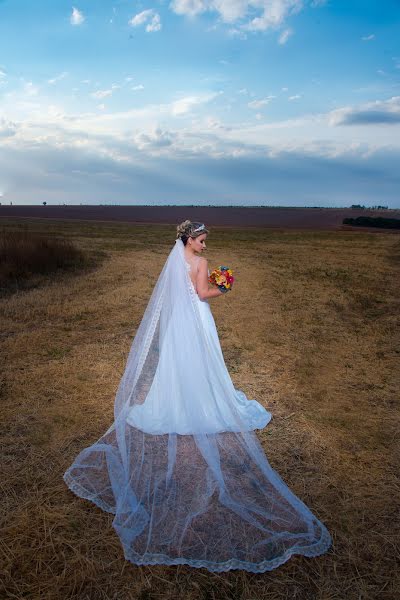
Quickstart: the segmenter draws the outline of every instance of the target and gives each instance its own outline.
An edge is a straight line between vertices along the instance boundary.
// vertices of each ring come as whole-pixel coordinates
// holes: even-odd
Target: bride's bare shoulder
[[[199,256],[198,259],[198,267],[201,268],[207,268],[208,262],[206,258],[201,256]]]

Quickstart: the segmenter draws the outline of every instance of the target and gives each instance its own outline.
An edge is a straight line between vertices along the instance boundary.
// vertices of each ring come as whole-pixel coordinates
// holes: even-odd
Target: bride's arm
[[[197,285],[197,292],[200,299],[203,300],[214,297],[220,296],[225,294],[218,288],[213,286],[213,287],[209,289],[208,274],[208,266],[207,259],[201,256],[198,270],[196,283]]]

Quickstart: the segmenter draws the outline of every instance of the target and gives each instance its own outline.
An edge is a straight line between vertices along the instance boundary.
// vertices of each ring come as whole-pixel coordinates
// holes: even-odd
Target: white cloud
[[[205,12],[216,12],[224,23],[235,24],[238,26],[229,29],[228,33],[231,35],[241,35],[241,30],[256,31],[264,31],[270,28],[275,28],[281,26],[290,15],[298,13],[304,8],[304,4],[303,0],[172,0],[169,7],[177,14],[193,17]],[[320,6],[321,2],[312,2],[312,6]],[[248,20],[255,12],[256,16]]]
[[[177,14],[189,16],[195,16],[199,14],[208,10],[212,10],[211,6],[213,3],[206,0],[172,0],[170,6],[175,13]]]
[[[160,16],[154,9],[147,9],[133,16],[128,22],[131,26],[136,27],[147,23],[146,28],[146,32],[153,32],[158,31],[162,28]]]
[[[187,96],[173,102],[171,107],[171,111],[172,115],[176,116],[183,115],[189,112],[196,106],[200,105],[209,101],[218,95],[217,93],[206,96]]]
[[[214,10],[217,10],[221,16],[222,20],[227,23],[233,23],[244,17],[248,11],[250,3],[244,0],[215,0],[209,4],[214,5]]]
[[[50,203],[87,203],[87,198],[95,198],[97,203],[114,202],[129,204],[133,202],[155,204],[170,203],[187,204],[188,196],[199,205],[208,205],[211,199],[219,204],[239,204],[247,203],[294,205],[342,206],[351,203],[384,203],[397,206],[399,150],[394,148],[375,148],[363,143],[352,143],[345,147],[324,141],[297,146],[288,144],[279,148],[265,142],[265,125],[253,122],[253,128],[264,133],[263,145],[238,142],[215,143],[215,131],[209,134],[200,133],[188,140],[186,136],[158,127],[117,140],[99,136],[90,140],[83,132],[64,142],[56,136],[35,140],[35,144],[13,145],[12,138],[8,145],[0,145],[0,159],[6,173],[2,186],[5,200],[29,205],[36,196]]]
[[[43,103],[28,102],[24,91],[20,89],[9,98],[5,95],[8,118],[17,124],[15,135],[7,136],[2,144],[18,148],[35,146],[45,142],[60,147],[81,147],[84,141],[96,154],[98,146],[105,146],[104,152],[121,160],[139,146],[141,152],[167,155],[175,159],[188,156],[224,157],[258,153],[268,151],[277,154],[284,152],[307,152],[330,158],[353,151],[353,142],[364,144],[366,148],[397,148],[400,152],[400,144],[393,134],[393,126],[400,124],[400,96],[356,107],[343,107],[323,114],[305,114],[296,118],[272,122],[263,122],[262,111],[256,109],[244,122],[228,120],[229,127],[222,122],[228,117],[225,105],[222,113],[207,118],[208,103],[220,95],[217,91],[204,94],[192,93],[162,104],[147,104],[140,108],[106,112],[104,104],[96,102],[91,112],[68,113],[62,108],[48,106],[48,110],[43,110]],[[260,108],[267,104],[271,96],[253,101],[262,103]],[[365,125],[379,124],[391,124],[391,127],[370,127]],[[2,127],[11,134],[14,128]],[[210,105],[214,110],[222,107]],[[348,125],[361,125],[355,129]],[[109,89],[97,92],[113,92]]]
[[[144,24],[153,13],[155,11],[152,9],[147,9],[137,14],[133,17],[130,19],[129,24],[135,27]]]
[[[247,35],[242,31],[236,28],[229,28],[227,32],[229,36],[240,39],[245,40],[247,39]]]
[[[329,120],[329,124],[334,126],[341,125],[360,125],[364,126],[369,125],[391,125],[400,124],[400,96],[395,96],[387,100],[379,100],[363,104],[357,107],[344,107],[331,111],[328,116]]]
[[[210,130],[217,129],[225,129],[225,127],[220,120],[212,116],[209,115],[205,117],[204,121],[204,125],[206,129],[212,129]]]
[[[253,18],[244,28],[255,31],[263,31],[270,28],[275,28],[283,24],[287,17],[300,11],[303,7],[302,0],[275,0],[271,2],[267,0],[263,0],[263,11],[261,16]]]
[[[7,120],[3,118],[0,118],[0,138],[4,138],[13,136],[16,134],[17,130],[17,124],[11,121]]]
[[[286,44],[286,43],[291,35],[293,34],[293,30],[290,28],[286,28],[280,35],[278,41],[279,44],[282,45]]]
[[[146,29],[147,32],[153,32],[161,30],[162,25],[161,24],[160,16],[157,12],[156,14],[154,14],[149,24],[147,24]]]
[[[47,106],[47,114],[48,114],[50,118],[59,119],[63,118],[65,116],[65,112],[63,108],[59,106],[52,104]]]
[[[301,95],[297,94],[289,97],[288,96],[288,100],[291,101],[296,100],[301,98]]]
[[[369,35],[363,36],[360,38],[364,41],[369,41],[374,39],[375,38],[375,34],[371,34]]]
[[[28,96],[36,96],[38,93],[39,89],[33,82],[29,81],[24,84],[24,93]]]
[[[271,95],[263,99],[257,100],[252,101],[248,103],[248,107],[252,109],[258,109],[270,103],[271,100],[277,96],[275,96]]]
[[[134,91],[138,91],[144,89],[144,86],[142,84],[138,84],[138,85],[132,87],[131,90]]]
[[[335,113],[306,114],[284,121],[264,122],[261,112],[253,111],[246,121],[224,125],[226,113],[209,116],[208,108],[219,108],[207,104],[216,94],[190,93],[170,103],[147,105],[139,109],[107,113],[104,104],[97,103],[91,112],[66,113],[62,107],[28,104],[22,89],[18,89],[19,96],[12,96],[8,107],[9,121],[0,121],[0,159],[7,178],[4,182],[8,200],[28,202],[39,191],[44,199],[53,201],[74,201],[94,195],[99,203],[111,197],[115,200],[128,198],[142,200],[184,202],[187,197],[207,199],[251,200],[292,202],[294,196],[307,204],[313,198],[318,206],[325,196],[329,205],[336,198],[351,197],[353,202],[381,193],[395,202],[398,186],[398,162],[400,154],[400,136],[393,136],[393,126],[400,117],[400,97],[356,107],[343,107],[336,112],[337,123],[341,125],[361,124],[356,128],[346,126],[332,127],[330,123]],[[379,121],[394,123],[389,127],[366,127],[362,124]],[[19,103],[25,101],[23,116]],[[136,180],[140,189],[131,184]],[[289,176],[282,179],[282,172]]]
[[[400,58],[398,57],[392,57],[392,59],[395,63],[395,67],[396,69],[400,69]]]
[[[75,26],[81,25],[84,22],[85,18],[82,12],[77,9],[78,8],[73,7],[72,12],[70,18],[70,23]]]
[[[109,90],[98,90],[92,93],[91,96],[97,99],[99,99],[110,96],[112,95],[113,91],[112,89],[107,89]]]
[[[146,149],[144,150],[159,149],[165,147],[171,146],[177,136],[169,131],[163,130],[159,127],[155,127],[155,128],[146,133],[142,132],[135,135],[133,139],[138,148],[141,150]]]
[[[3,107],[9,118],[16,122],[24,123],[24,132],[30,140],[35,139],[44,131],[49,132],[59,128],[59,137],[68,139],[69,135],[76,135],[76,132],[84,132],[84,135],[91,136],[105,135],[111,139],[118,139],[125,136],[132,128],[135,123],[140,123],[140,129],[146,129],[158,122],[169,123],[185,128],[188,124],[187,118],[201,116],[205,106],[215,98],[219,96],[219,92],[212,92],[201,94],[187,94],[168,102],[157,104],[147,104],[139,108],[99,113],[98,107],[106,99],[110,97],[112,90],[97,90],[94,97],[97,101],[90,112],[70,113],[61,110],[50,114],[43,111],[43,102],[28,101],[24,90],[20,89],[4,95]]]
[[[48,80],[48,83],[52,85],[61,80],[65,78],[65,77],[69,74],[65,71],[53,78]]]

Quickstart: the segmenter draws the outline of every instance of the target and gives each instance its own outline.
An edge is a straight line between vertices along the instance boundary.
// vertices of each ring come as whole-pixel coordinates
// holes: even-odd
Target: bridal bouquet
[[[217,286],[224,293],[230,290],[234,281],[234,278],[232,274],[232,270],[225,266],[220,266],[214,269],[210,274],[208,279],[210,283]]]

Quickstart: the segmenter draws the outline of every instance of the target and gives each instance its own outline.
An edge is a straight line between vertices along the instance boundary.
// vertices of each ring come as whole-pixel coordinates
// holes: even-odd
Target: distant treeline
[[[379,217],[360,216],[355,218],[344,218],[342,222],[344,224],[355,226],[370,227],[374,227],[396,229],[400,229],[400,219]]]
[[[355,209],[365,209],[367,208],[369,210],[388,210],[388,206],[381,205],[377,205],[369,207],[367,207],[364,205],[357,204],[353,204],[350,208]]]

